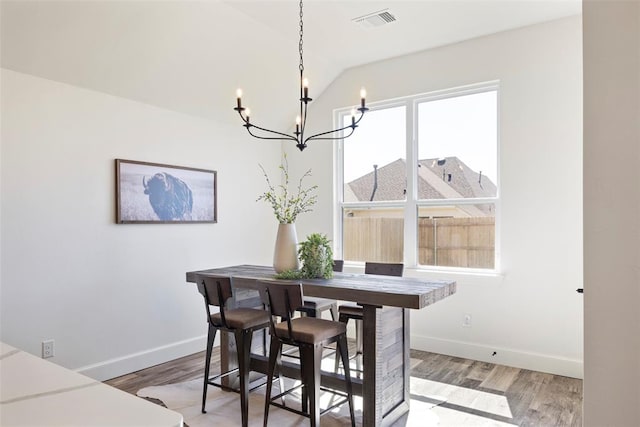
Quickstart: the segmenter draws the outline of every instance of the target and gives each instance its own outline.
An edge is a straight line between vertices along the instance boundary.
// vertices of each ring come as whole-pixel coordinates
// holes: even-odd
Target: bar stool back
[[[296,309],[303,305],[304,298],[301,284],[281,281],[263,281],[263,300],[269,309],[271,317],[270,322],[271,342],[269,358],[267,386],[265,402],[264,426],[267,426],[269,411],[271,405],[308,417],[312,427],[320,426],[320,416],[327,411],[348,401],[352,426],[355,426],[351,380],[349,370],[346,334],[346,325],[339,322],[310,317],[302,317],[292,318]],[[276,369],[281,363],[282,344],[299,347],[300,355],[300,374],[302,381],[302,411],[275,401],[301,386],[283,391],[277,396],[271,397],[273,379]],[[319,401],[321,373],[321,363],[323,346],[336,342],[345,370],[346,395],[333,390],[326,390],[344,397],[327,409],[320,411]]]
[[[240,381],[239,391],[241,400],[242,427],[248,426],[248,401],[251,345],[253,332],[268,327],[270,317],[267,311],[253,308],[243,308],[227,309],[227,302],[232,296],[231,280],[227,277],[216,277],[208,276],[199,281],[198,289],[204,298],[208,322],[208,331],[202,403],[202,413],[206,413],[205,408],[208,384],[227,389],[231,388],[214,382],[214,381],[222,377],[238,372]],[[209,375],[212,349],[216,334],[218,330],[225,331],[234,334],[237,350],[238,368],[210,378]],[[219,306],[219,312],[211,314],[211,306]]]
[[[387,263],[369,262],[365,262],[365,274],[392,276],[400,277],[403,275],[403,271],[404,265],[401,263]]]

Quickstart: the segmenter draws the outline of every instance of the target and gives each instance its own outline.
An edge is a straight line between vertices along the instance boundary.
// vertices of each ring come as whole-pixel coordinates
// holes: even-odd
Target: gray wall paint
[[[584,426],[640,426],[640,150],[640,3],[636,1],[619,2],[585,1],[584,6],[584,155],[585,335]]]

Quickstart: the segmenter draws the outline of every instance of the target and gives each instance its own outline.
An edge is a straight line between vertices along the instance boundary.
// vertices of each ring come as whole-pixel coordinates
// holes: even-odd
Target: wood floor
[[[453,357],[419,351],[411,350],[411,357],[420,361],[413,364],[410,376],[458,387],[465,391],[474,390],[492,395],[504,396],[508,405],[509,417],[498,415],[500,411],[474,409],[448,402],[440,403],[441,407],[464,412],[474,416],[480,416],[488,421],[505,422],[513,425],[537,427],[556,426],[582,426],[582,380]],[[201,378],[204,370],[204,352],[202,352],[107,381],[110,385],[133,394],[143,387],[176,383]],[[212,359],[212,372],[218,372],[219,367],[214,362],[219,359],[216,347]]]

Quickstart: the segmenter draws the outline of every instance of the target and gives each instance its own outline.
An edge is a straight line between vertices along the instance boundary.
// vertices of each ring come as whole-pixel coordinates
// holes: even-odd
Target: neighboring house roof
[[[475,198],[496,197],[497,189],[494,183],[487,177],[469,168],[466,164],[456,157],[447,157],[443,159],[433,159],[419,160],[419,178],[423,175],[423,170],[428,170],[432,172],[436,175],[464,198]]]
[[[420,199],[480,198],[496,196],[496,186],[490,179],[471,169],[457,157],[448,157],[443,159],[426,159],[418,161],[418,194]],[[345,202],[361,201],[404,200],[406,189],[406,162],[401,158],[377,169],[377,187],[374,192],[375,175],[373,171],[348,183],[345,189]],[[478,207],[485,214],[491,213],[488,207]]]

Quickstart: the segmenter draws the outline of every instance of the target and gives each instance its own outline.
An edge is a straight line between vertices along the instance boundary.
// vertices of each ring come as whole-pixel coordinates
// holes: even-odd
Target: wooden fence
[[[495,217],[476,217],[474,218],[419,218],[418,225],[419,264],[424,265],[447,266],[474,268],[493,268],[495,256]],[[403,218],[394,218],[344,217],[344,259],[354,261],[403,262]]]

